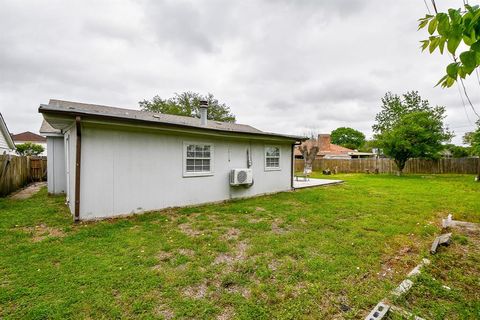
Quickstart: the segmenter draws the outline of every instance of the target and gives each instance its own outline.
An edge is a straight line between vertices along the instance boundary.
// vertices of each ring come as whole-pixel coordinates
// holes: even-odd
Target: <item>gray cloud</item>
[[[53,0],[48,2],[7,0],[3,2],[0,17],[0,109],[12,131],[37,130],[42,118],[36,111],[38,104],[57,98],[136,108],[138,101],[158,94],[164,97],[187,90],[204,93],[211,92],[230,106],[240,122],[247,123],[268,131],[302,134],[308,132],[328,132],[339,126],[350,126],[370,134],[375,114],[379,111],[380,99],[387,90],[401,94],[414,88],[433,104],[446,105],[448,112],[447,122],[458,132],[472,128],[473,111],[463,106],[457,88],[446,90],[433,87],[443,73],[450,57],[420,53],[418,41],[427,36],[416,30],[417,19],[425,13],[424,3],[412,0],[404,1],[385,0],[293,1],[286,0],[240,1],[135,0],[94,2]],[[480,92],[475,78],[466,81],[472,100],[480,108]]]

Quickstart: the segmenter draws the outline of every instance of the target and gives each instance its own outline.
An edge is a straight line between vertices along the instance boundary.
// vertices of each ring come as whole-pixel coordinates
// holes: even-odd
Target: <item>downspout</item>
[[[295,144],[292,144],[291,147],[291,189],[294,189],[294,152]]]
[[[293,191],[294,189],[294,184],[295,166],[295,146],[300,145],[301,145],[301,142],[296,141],[295,143],[291,145],[291,187]]]
[[[74,221],[77,222],[80,220],[80,187],[81,165],[81,117],[77,115],[76,120],[76,154],[75,177],[75,194]]]

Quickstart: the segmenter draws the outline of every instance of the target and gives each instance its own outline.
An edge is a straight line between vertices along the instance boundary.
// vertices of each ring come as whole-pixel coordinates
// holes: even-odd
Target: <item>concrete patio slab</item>
[[[312,187],[323,186],[338,184],[345,182],[342,180],[321,179],[319,179],[311,178],[305,181],[303,178],[299,178],[299,180],[294,180],[294,181],[293,185],[294,189],[299,189]]]

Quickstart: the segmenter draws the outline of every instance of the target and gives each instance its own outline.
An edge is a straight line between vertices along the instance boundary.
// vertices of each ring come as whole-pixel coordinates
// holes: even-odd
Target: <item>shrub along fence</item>
[[[466,174],[476,174],[479,170],[480,162],[479,158],[443,158],[438,160],[418,159],[411,159],[407,162],[403,172],[406,173],[414,173],[437,174],[445,173]],[[365,158],[363,159],[316,159],[313,163],[313,171],[322,171],[328,169],[333,171],[336,167],[338,173],[362,173],[369,172],[374,173],[377,168],[379,173],[388,173],[395,174],[398,170],[393,159],[383,158],[376,159],[374,158]],[[295,159],[295,171],[303,171],[304,163],[304,159]]]
[[[0,155],[0,198],[11,193],[31,182],[36,181],[41,181],[46,180],[47,165],[47,161],[46,157],[31,157],[7,155]]]

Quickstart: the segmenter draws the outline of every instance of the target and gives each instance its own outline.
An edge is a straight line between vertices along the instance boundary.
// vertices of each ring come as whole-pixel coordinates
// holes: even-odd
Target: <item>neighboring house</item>
[[[15,154],[15,144],[11,136],[7,126],[5,122],[1,113],[0,114],[0,155],[7,154]]]
[[[29,131],[28,131],[17,134],[12,134],[12,138],[15,144],[16,145],[23,144],[29,142],[35,144],[41,145],[44,149],[44,151],[38,156],[46,156],[47,154],[47,141],[45,137],[41,135],[39,135]]]
[[[207,106],[203,104],[201,110],[201,119],[57,100],[50,100],[49,104],[40,106],[39,111],[50,126],[63,136],[65,154],[63,160],[59,151],[54,157],[53,171],[57,172],[56,166],[64,162],[65,183],[61,175],[54,175],[54,181],[49,180],[48,184],[57,183],[65,186],[67,202],[76,220],[103,218],[177,206],[193,205],[289,190],[293,189],[293,158],[294,144],[305,139],[300,137],[264,132],[247,125],[207,120]],[[53,151],[49,148],[49,163]],[[57,189],[49,186],[50,191]]]
[[[307,145],[309,150],[312,146],[317,145],[319,149],[315,159],[342,159],[363,158],[375,157],[375,153],[360,152],[331,143],[331,138],[330,134],[319,134],[317,139],[310,139],[303,142],[302,145]],[[303,159],[303,156],[298,146],[295,149],[295,158],[299,159]]]

